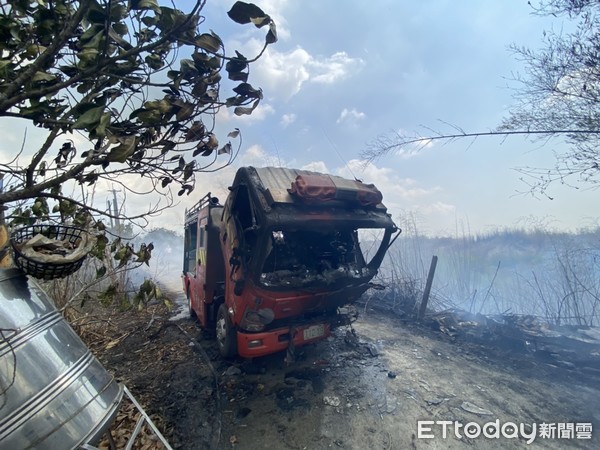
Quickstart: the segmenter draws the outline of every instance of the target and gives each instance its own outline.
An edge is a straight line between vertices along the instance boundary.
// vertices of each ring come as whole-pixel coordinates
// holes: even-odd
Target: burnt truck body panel
[[[358,299],[369,287],[371,279],[375,276],[392,238],[397,229],[381,200],[381,194],[374,186],[339,177],[294,169],[244,167],[239,169],[223,207],[208,195],[186,214],[186,224],[184,268],[184,287],[190,299],[190,308],[198,317],[203,326],[209,326],[216,321],[217,337],[223,354],[231,354],[234,350],[243,357],[260,356],[326,338],[337,319],[337,308]],[[380,230],[381,237],[378,250],[368,259],[361,250],[359,235],[365,230]],[[217,313],[222,303],[226,312]],[[194,254],[195,264],[191,263],[190,254]]]
[[[223,207],[216,198],[212,197],[208,193],[193,209],[186,213],[184,240],[184,287],[189,303],[190,312],[196,314],[202,325],[207,326],[214,322],[215,315],[213,303],[224,296],[225,266],[219,241],[220,225]]]

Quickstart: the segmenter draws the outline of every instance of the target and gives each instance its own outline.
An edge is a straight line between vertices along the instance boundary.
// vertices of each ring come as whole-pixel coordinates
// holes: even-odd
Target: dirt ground
[[[84,333],[84,338],[105,367],[127,386],[146,409],[174,449],[286,449],[527,448],[600,448],[600,377],[597,371],[580,369],[569,364],[562,368],[536,355],[468,343],[413,322],[404,322],[385,312],[360,309],[360,317],[351,328],[340,328],[327,341],[300,349],[295,363],[285,364],[283,353],[248,361],[241,360],[227,361],[220,358],[214,342],[191,318],[152,306],[140,313],[120,313],[90,332]],[[447,425],[448,437],[442,437],[443,425],[430,425],[420,433],[435,435],[427,440],[419,437],[418,421],[446,421],[484,424],[497,421],[500,427],[508,422],[530,424],[523,430],[530,434],[534,423],[539,435],[530,445],[524,437],[486,438],[471,425],[471,439],[460,429],[456,438],[454,425]],[[568,436],[569,427],[585,426],[571,437],[541,438],[539,433],[541,423],[556,424],[555,435]],[[587,422],[593,425],[592,439],[576,439],[584,437]],[[142,448],[161,448],[147,441]]]

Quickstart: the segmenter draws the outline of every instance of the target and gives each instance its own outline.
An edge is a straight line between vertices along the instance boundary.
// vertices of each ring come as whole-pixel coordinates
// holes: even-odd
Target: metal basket
[[[84,254],[82,257],[76,260],[63,263],[49,262],[42,262],[22,254],[17,245],[24,243],[38,234],[41,234],[49,239],[66,240],[74,246],[80,245],[86,231],[76,227],[60,225],[33,225],[35,226],[24,227],[13,231],[11,235],[11,244],[14,251],[14,261],[16,265],[27,274],[38,279],[50,280],[65,277],[77,271],[81,266],[87,255]]]

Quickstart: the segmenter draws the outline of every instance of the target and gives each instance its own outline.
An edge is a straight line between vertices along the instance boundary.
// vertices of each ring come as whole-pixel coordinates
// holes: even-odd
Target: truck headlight
[[[274,313],[271,309],[267,308],[263,308],[258,310],[253,310],[246,307],[243,318],[240,324],[240,327],[245,330],[255,332],[263,331],[266,325],[272,322],[274,318]]]

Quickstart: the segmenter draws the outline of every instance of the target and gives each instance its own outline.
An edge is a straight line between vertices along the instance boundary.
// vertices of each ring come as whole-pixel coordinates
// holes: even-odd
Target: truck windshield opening
[[[267,249],[260,277],[260,283],[266,287],[302,287],[330,285],[342,280],[347,283],[351,279],[359,279],[371,275],[361,251],[356,230],[347,229],[343,230],[318,231],[312,230],[276,230],[269,234],[266,241]]]

